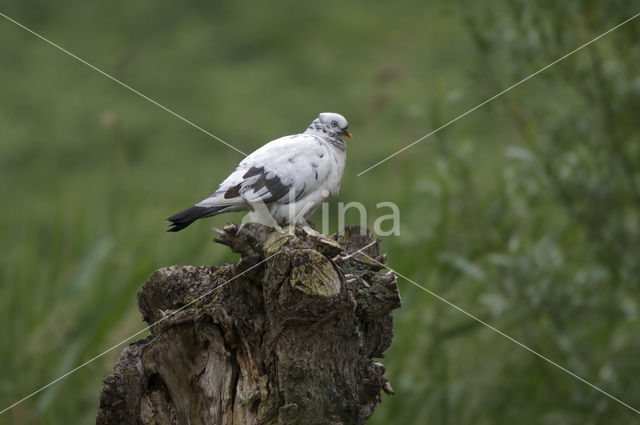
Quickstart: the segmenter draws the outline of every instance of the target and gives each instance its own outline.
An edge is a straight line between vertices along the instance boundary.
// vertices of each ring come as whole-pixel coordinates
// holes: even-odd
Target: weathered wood
[[[329,238],[309,228],[296,228],[282,234],[262,225],[250,224],[240,228],[232,224],[219,231],[219,241],[242,255],[238,262],[217,267],[202,266],[170,267],[156,271],[138,294],[138,305],[145,321],[152,325],[148,338],[133,343],[123,350],[112,374],[105,378],[96,424],[226,424],[362,424],[381,400],[380,391],[393,392],[383,375],[385,367],[371,359],[382,356],[392,339],[392,310],[400,306],[395,274],[384,272],[378,261],[384,263],[386,256],[379,256],[377,242],[356,255],[350,255],[374,241],[357,226],[349,227],[339,234]]]

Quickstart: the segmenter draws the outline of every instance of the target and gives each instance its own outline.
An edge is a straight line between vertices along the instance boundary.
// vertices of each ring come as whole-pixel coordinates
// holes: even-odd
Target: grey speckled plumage
[[[347,121],[342,115],[335,113],[321,113],[311,124],[304,133],[283,137],[270,142],[246,157],[212,195],[191,207],[168,218],[171,223],[170,232],[179,231],[198,219],[232,211],[253,210],[251,217],[252,221],[268,224],[296,224],[303,223],[322,203],[329,195],[338,195],[346,158],[346,144],[342,139],[342,135],[351,138]]]

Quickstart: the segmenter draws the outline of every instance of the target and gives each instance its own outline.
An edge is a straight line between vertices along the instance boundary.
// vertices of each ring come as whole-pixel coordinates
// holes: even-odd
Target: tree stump
[[[375,241],[368,233],[355,225],[330,238],[307,227],[297,227],[284,234],[264,225],[248,224],[241,228],[235,225],[226,225],[218,240],[242,256],[238,262],[221,266],[173,266],[156,271],[138,294],[138,305],[145,321],[152,326],[149,337],[131,344],[123,350],[112,374],[104,379],[96,424],[192,424],[363,424],[370,416],[381,399],[380,390],[392,393],[381,363],[371,360],[382,357],[392,340],[392,311],[401,304],[395,274],[384,271],[385,255],[379,256],[377,241],[360,253],[352,254]]]

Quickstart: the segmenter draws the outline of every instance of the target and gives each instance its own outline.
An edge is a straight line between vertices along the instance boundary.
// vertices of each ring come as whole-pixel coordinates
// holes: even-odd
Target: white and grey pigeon
[[[171,223],[170,232],[176,232],[186,227],[198,219],[233,211],[252,210],[251,219],[264,224],[304,224],[306,220],[322,203],[329,195],[338,195],[346,159],[346,145],[341,136],[352,137],[348,129],[348,122],[342,115],[335,113],[321,113],[303,133],[284,137],[271,141],[246,157],[212,195],[191,207],[168,218]]]

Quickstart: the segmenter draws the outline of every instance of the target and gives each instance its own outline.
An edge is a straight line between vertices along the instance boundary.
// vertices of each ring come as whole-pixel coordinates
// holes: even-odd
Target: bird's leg
[[[293,224],[289,225],[285,225],[283,222],[282,228],[280,231],[285,234],[294,235],[295,235],[295,225]]]
[[[248,221],[263,224],[267,226],[274,227],[277,231],[282,232],[281,224],[276,221],[272,213],[267,206],[267,205],[261,202],[256,203],[252,203],[251,206],[253,211],[249,212],[248,217]]]

